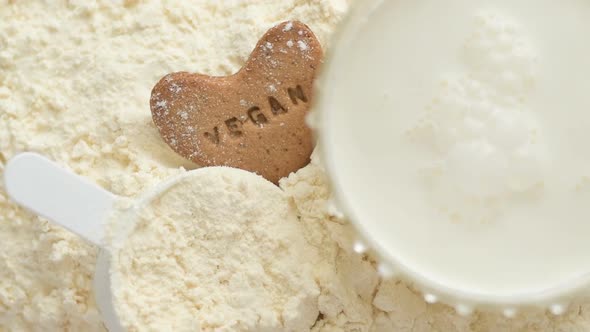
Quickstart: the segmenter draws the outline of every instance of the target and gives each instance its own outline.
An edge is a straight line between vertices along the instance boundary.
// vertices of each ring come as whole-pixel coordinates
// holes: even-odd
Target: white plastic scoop
[[[111,193],[81,177],[66,170],[41,155],[33,153],[23,153],[14,157],[7,163],[4,174],[6,190],[12,200],[33,212],[77,234],[100,249],[94,277],[94,287],[97,304],[105,325],[110,332],[124,331],[113,305],[110,272],[110,252],[104,241],[108,219],[116,213],[125,229],[116,235],[119,242],[127,238],[126,230],[131,229],[137,220],[136,215],[138,211],[161,193],[196,170],[179,175],[161,184],[136,201],[129,202],[129,200]]]

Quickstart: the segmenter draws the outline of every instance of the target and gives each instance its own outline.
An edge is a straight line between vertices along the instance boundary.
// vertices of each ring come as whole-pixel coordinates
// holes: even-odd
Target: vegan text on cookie
[[[321,46],[312,31],[301,22],[292,21],[283,23],[272,28],[261,38],[243,68],[234,75],[219,77],[183,72],[172,73],[161,79],[152,90],[150,104],[153,120],[164,140],[179,154],[203,166],[222,165],[235,167],[255,172],[276,183],[279,179],[308,164],[313,147],[311,131],[305,124],[305,117],[309,110],[313,96],[313,82],[322,59]]]

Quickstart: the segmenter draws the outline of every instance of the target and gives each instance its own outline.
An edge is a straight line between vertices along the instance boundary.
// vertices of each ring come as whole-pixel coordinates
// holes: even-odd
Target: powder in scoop
[[[313,277],[302,230],[294,210],[281,190],[261,177],[245,171],[224,167],[208,167],[189,173],[184,179],[167,190],[141,210],[139,218],[127,241],[114,249],[112,271],[115,308],[125,328],[130,331],[220,331],[305,331],[310,329],[318,315],[317,300],[319,289]]]

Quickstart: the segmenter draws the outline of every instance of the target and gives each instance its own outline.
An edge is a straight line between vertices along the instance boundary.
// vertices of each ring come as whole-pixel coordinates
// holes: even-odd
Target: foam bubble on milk
[[[486,12],[477,16],[474,31],[466,40],[461,57],[461,71],[448,74],[441,78],[437,94],[425,109],[425,113],[418,124],[405,133],[413,142],[426,150],[426,159],[419,173],[434,205],[452,221],[488,222],[494,219],[507,204],[514,204],[514,198],[534,198],[543,188],[542,168],[544,151],[539,143],[541,128],[536,120],[534,111],[527,106],[528,98],[535,88],[536,54],[517,25],[507,18]]]

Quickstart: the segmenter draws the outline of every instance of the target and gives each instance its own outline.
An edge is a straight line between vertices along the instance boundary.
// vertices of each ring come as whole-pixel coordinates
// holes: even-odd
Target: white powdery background
[[[47,4],[0,0],[0,174],[7,159],[20,151],[38,151],[120,195],[132,197],[170,176],[196,166],[175,155],[162,141],[152,123],[148,104],[151,87],[168,72],[186,70],[218,75],[230,74],[241,66],[259,37],[274,24],[296,18],[308,24],[326,47],[329,36],[347,8],[346,0],[199,1],[194,3],[165,1],[72,1]],[[525,314],[508,321],[499,315],[477,314],[467,319],[456,316],[450,308],[440,305],[428,305],[401,281],[382,282],[377,278],[372,258],[354,255],[350,249],[354,234],[347,222],[335,220],[326,213],[325,204],[330,195],[320,166],[314,163],[283,182],[282,186],[293,199],[304,223],[307,241],[318,248],[315,271],[321,291],[318,304],[322,314],[314,329],[320,331],[582,331],[590,329],[590,307],[586,302],[575,304],[565,316],[554,318],[544,313]],[[9,202],[4,191],[0,189],[0,331],[103,331],[90,287],[97,250],[64,230],[56,228]]]

